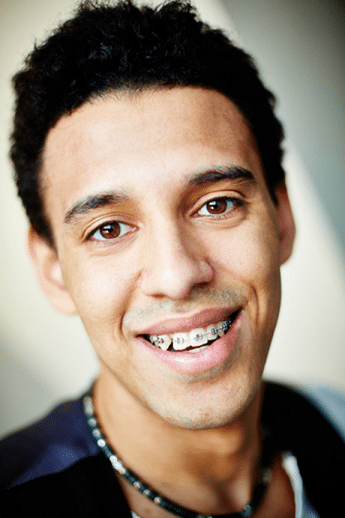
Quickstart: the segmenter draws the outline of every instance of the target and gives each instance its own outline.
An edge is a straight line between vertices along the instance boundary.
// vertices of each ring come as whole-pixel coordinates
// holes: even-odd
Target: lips
[[[172,334],[146,335],[143,337],[154,345],[165,351],[186,351],[194,353],[203,350],[211,343],[218,338],[223,336],[230,328],[239,311],[235,311],[228,316],[227,319],[204,327],[195,328],[188,332],[179,331]]]
[[[239,313],[238,309],[229,313],[225,313],[226,310],[223,309],[207,310],[188,318],[165,321],[164,322],[146,329],[141,335],[147,342],[164,351],[181,351],[196,352],[204,349],[217,339],[223,336],[230,328]]]
[[[144,333],[136,336],[137,341],[143,347],[142,352],[146,351],[154,356],[175,371],[188,375],[197,375],[209,371],[226,364],[231,358],[236,345],[241,327],[242,316],[243,310],[237,308],[233,311],[224,308],[218,309],[214,310],[206,310],[189,318],[169,320],[146,329]],[[166,351],[158,346],[151,343],[150,337],[157,336],[168,335],[178,337],[179,333],[189,333],[196,330],[200,327],[205,332],[209,326],[213,326],[224,321],[228,321],[228,329],[223,331],[223,337],[218,335],[215,339],[197,347],[189,346],[187,349],[175,350],[171,343]]]

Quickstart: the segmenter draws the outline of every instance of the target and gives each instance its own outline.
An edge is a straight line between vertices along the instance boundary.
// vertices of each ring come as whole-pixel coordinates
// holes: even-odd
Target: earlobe
[[[28,232],[28,246],[29,254],[34,266],[41,288],[55,308],[59,311],[65,314],[72,315],[77,313],[74,303],[64,283],[60,265],[56,252],[49,242],[36,232],[31,226]]]
[[[276,188],[275,192],[277,200],[277,207],[279,223],[279,236],[281,245],[280,248],[280,264],[285,263],[291,255],[293,247],[296,232],[294,219],[285,182],[285,181]]]

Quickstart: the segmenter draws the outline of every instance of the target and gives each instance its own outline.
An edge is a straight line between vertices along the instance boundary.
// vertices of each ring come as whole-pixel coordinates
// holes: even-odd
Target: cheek
[[[68,272],[65,276],[65,282],[68,290],[77,308],[78,312],[91,339],[91,335],[95,338],[118,336],[121,330],[122,317],[126,310],[135,282],[135,275],[128,267],[128,261],[123,264],[110,256],[70,262],[67,269],[62,270]]]
[[[212,248],[214,252],[212,256],[215,262],[223,266],[224,269],[233,274],[238,278],[242,278],[244,282],[253,282],[255,285],[265,283],[271,278],[275,279],[280,267],[280,251],[278,234],[273,225],[256,225],[252,223],[248,223],[243,226],[224,233],[222,237],[217,239]]]
[[[241,291],[248,301],[248,310],[251,315],[251,319],[264,333],[266,328],[268,333],[271,334],[271,328],[275,325],[279,310],[280,302],[280,245],[278,233],[272,221],[268,220],[266,224],[248,223],[229,232],[211,246],[214,251],[213,259],[214,269],[219,272],[218,282],[231,286]]]

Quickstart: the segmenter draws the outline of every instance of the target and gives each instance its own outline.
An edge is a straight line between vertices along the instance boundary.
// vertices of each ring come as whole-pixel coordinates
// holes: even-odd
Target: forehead
[[[199,88],[178,88],[153,90],[138,94],[110,95],[85,104],[71,115],[61,118],[48,135],[43,156],[43,183],[48,217],[51,206],[64,212],[79,198],[86,197],[94,192],[119,190],[130,194],[148,192],[149,186],[168,188],[183,182],[183,177],[204,169],[225,165],[237,165],[253,171],[260,182],[264,183],[260,160],[254,138],[238,108],[227,98],[216,91]]]

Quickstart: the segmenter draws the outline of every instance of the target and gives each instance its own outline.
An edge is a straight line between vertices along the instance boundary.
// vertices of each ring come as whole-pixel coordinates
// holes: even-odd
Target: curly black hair
[[[273,199],[276,186],[285,178],[281,163],[283,153],[281,145],[283,137],[282,127],[274,113],[275,98],[271,92],[264,87],[251,57],[235,45],[219,30],[214,30],[200,20],[194,8],[186,1],[172,1],[155,8],[146,6],[138,7],[130,0],[126,0],[115,4],[85,1],[80,4],[73,18],[64,23],[53,32],[43,44],[36,46],[26,59],[24,67],[13,78],[16,100],[11,156],[14,164],[17,187],[30,222],[38,233],[52,243],[52,233],[44,211],[40,181],[41,159],[47,133],[64,114],[68,114],[87,101],[110,91],[122,90],[134,92],[152,87],[197,86],[214,89],[222,93],[234,102],[242,112],[255,137],[264,168],[267,184]]]

